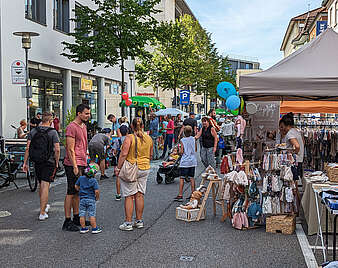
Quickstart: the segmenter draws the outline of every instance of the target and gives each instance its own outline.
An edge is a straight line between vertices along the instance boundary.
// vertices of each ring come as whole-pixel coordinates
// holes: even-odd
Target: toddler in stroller
[[[179,170],[180,156],[178,152],[179,152],[178,145],[172,149],[172,153],[168,156],[167,160],[163,162],[162,163],[159,167],[159,169],[157,173],[157,183],[160,184],[163,182],[163,177],[159,174],[164,174],[165,178],[165,182],[166,184],[173,183],[175,178],[180,176]]]

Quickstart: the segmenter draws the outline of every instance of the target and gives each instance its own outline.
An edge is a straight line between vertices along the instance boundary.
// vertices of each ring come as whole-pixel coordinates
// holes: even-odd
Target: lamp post
[[[133,95],[133,91],[132,93],[133,87],[134,74],[133,72],[129,72],[130,86],[130,97],[134,96]],[[130,106],[130,124],[132,121],[132,109]]]
[[[13,35],[22,37],[22,48],[25,49],[25,53],[26,73],[26,94],[27,122],[27,127],[29,132],[30,130],[30,111],[29,100],[31,96],[30,92],[30,81],[29,77],[28,58],[28,51],[31,47],[31,37],[39,36],[39,34],[35,32],[14,32]]]

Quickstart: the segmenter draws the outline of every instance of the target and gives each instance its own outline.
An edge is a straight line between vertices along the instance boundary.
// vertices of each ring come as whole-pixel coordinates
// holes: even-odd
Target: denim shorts
[[[85,217],[87,212],[89,217],[95,217],[96,215],[96,201],[92,199],[80,199],[79,210],[79,217]]]

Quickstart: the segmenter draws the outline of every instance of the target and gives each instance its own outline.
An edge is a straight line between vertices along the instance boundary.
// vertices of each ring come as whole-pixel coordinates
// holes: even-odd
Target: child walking
[[[99,199],[99,194],[100,194],[97,180],[95,179],[95,175],[98,170],[98,166],[95,164],[91,164],[85,169],[84,176],[80,176],[75,185],[76,190],[79,191],[80,202],[79,207],[79,214],[81,227],[80,232],[81,234],[89,232],[89,229],[85,225],[85,218],[87,212],[89,217],[89,218],[92,229],[92,233],[95,234],[102,232],[101,228],[97,227],[96,222],[96,203]]]
[[[179,194],[174,200],[179,202],[183,202],[183,193],[184,179],[189,177],[191,185],[191,193],[195,192],[195,178],[194,180],[195,172],[195,167],[197,166],[196,149],[195,144],[196,140],[192,135],[192,126],[184,126],[184,133],[185,137],[181,139],[180,144],[180,153],[182,156],[179,167],[180,171],[180,175]],[[190,199],[190,196],[187,198]]]

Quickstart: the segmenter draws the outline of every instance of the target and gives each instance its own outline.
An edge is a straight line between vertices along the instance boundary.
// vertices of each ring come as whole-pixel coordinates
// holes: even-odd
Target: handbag
[[[133,164],[132,164],[127,160],[125,160],[119,174],[119,178],[121,179],[125,182],[130,183],[136,182],[137,180],[138,169],[137,162],[136,162]],[[135,134],[134,133],[135,141],[135,159],[137,159],[137,138]]]

